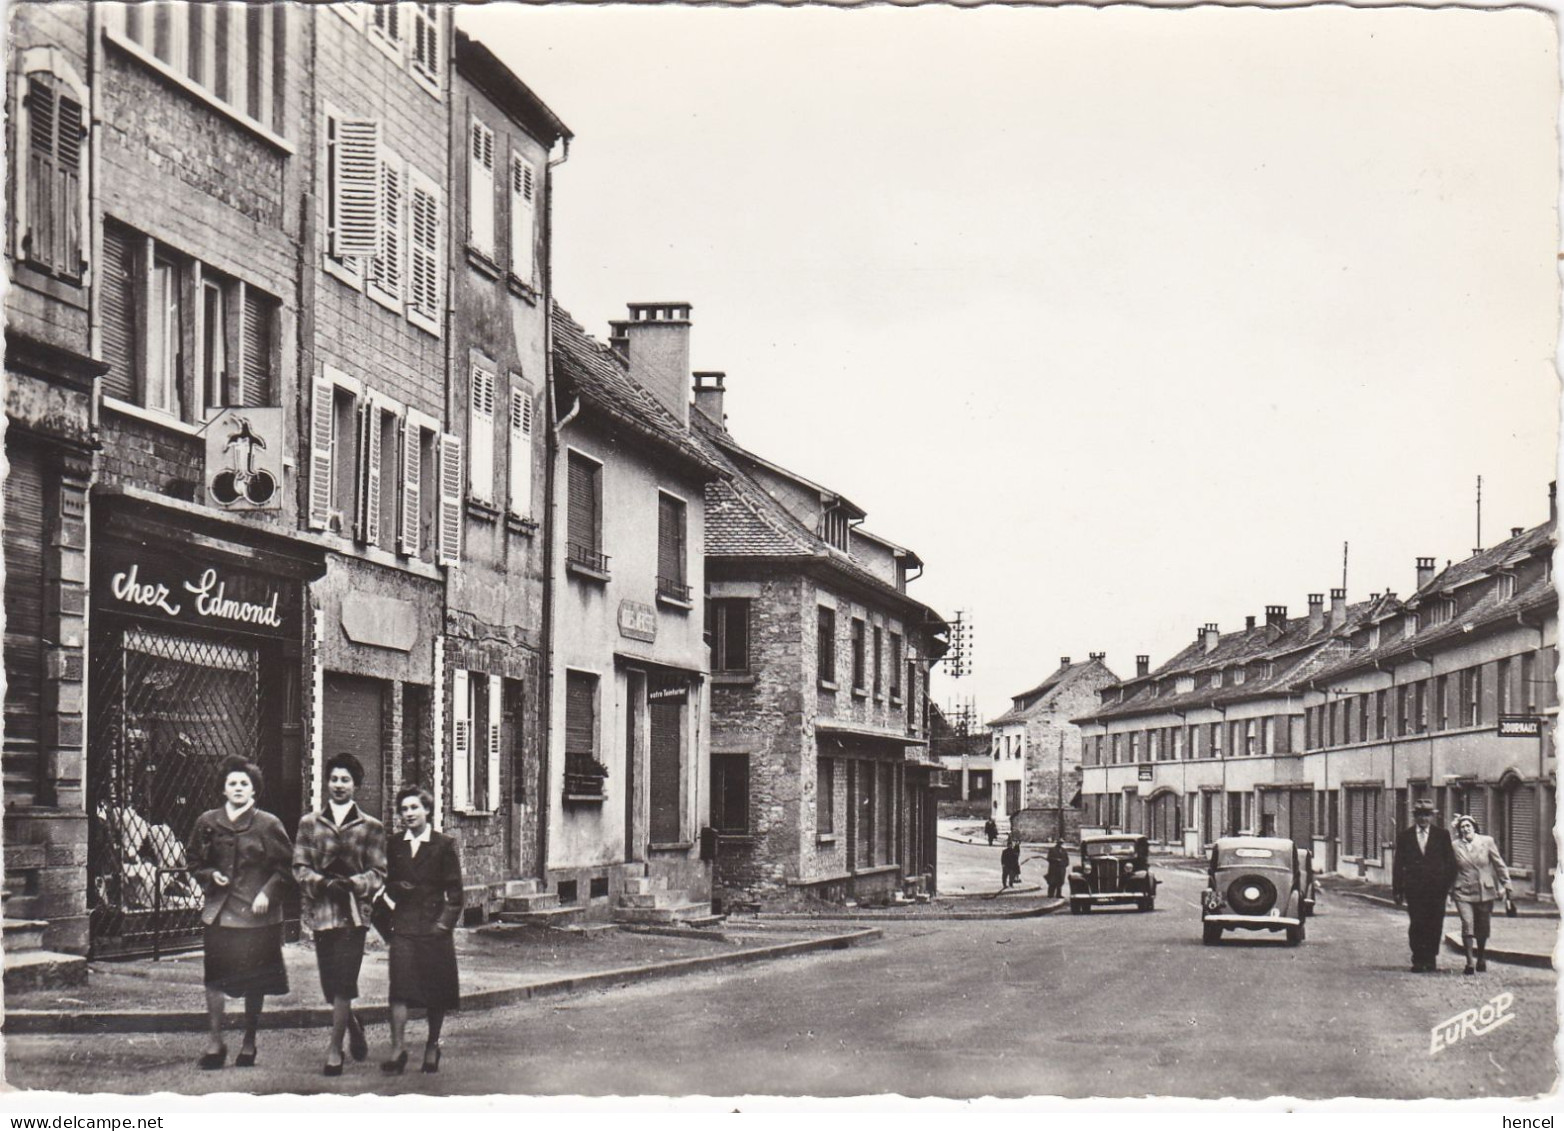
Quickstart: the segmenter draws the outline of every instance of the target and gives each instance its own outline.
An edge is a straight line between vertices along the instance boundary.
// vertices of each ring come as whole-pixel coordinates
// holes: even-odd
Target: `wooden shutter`
[[[451,566],[459,565],[460,557],[462,506],[462,443],[460,437],[448,433],[441,435],[439,449],[439,485],[438,546],[440,564]]]
[[[494,132],[480,121],[474,119],[470,121],[469,158],[469,240],[474,249],[490,260],[495,259],[495,231]]]
[[[29,77],[26,99],[27,116],[26,209],[23,249],[26,259],[54,273],[76,277],[81,269],[81,162],[83,135],[82,107],[76,100],[57,91],[51,77],[36,75]]]
[[[1535,855],[1537,816],[1536,793],[1534,785],[1514,786],[1507,794],[1505,820],[1507,845],[1503,854],[1507,863],[1513,868],[1532,868]]]
[[[388,151],[382,153],[380,159],[380,172],[381,184],[379,242],[378,249],[370,264],[368,277],[371,284],[390,298],[400,301],[404,250],[401,221],[402,173],[399,163],[394,155]]]
[[[136,400],[138,378],[136,284],[136,237],[121,228],[105,226],[103,236],[103,261],[101,273],[102,351],[109,370],[102,379],[102,393],[129,402]]]
[[[313,529],[326,529],[329,523],[332,501],[334,384],[323,377],[313,381],[311,413],[311,426],[309,460],[310,474],[308,526]]]
[[[565,731],[566,753],[596,757],[595,724],[596,677],[585,673],[567,672]]]
[[[494,495],[494,461],[495,395],[496,381],[495,374],[476,364],[470,370],[468,448],[469,488],[475,499],[492,504]]]
[[[74,99],[62,95],[58,102],[56,155],[57,167],[56,182],[50,203],[55,216],[55,247],[53,253],[53,266],[56,271],[73,277],[80,276],[82,266],[81,195],[81,157],[84,135],[81,106]]]
[[[684,509],[682,502],[665,495],[659,495],[658,577],[682,584],[684,580]]]
[[[425,187],[414,184],[411,188],[410,257],[411,295],[410,304],[413,311],[432,321],[438,318],[440,267],[438,251],[439,208],[436,196]]]
[[[520,155],[513,155],[511,164],[510,193],[510,273],[521,281],[532,284],[536,276],[535,209],[535,195],[534,172],[530,163]]]
[[[381,406],[371,398],[361,407],[359,416],[360,426],[358,451],[360,462],[360,485],[356,528],[359,540],[371,544],[377,544],[379,539],[382,467]]]
[[[598,550],[597,503],[597,466],[584,458],[571,454],[569,462],[567,537],[570,544],[595,554]]]
[[[534,404],[530,384],[518,381],[512,385],[509,404],[508,503],[510,513],[519,517],[530,517],[532,510],[533,473],[532,444]]]
[[[246,407],[262,407],[273,405],[272,380],[273,304],[260,292],[245,285],[243,289],[242,310],[242,338],[243,356],[241,366],[240,404]]]
[[[470,767],[472,748],[472,727],[469,676],[467,670],[453,670],[452,684],[453,727],[451,773],[454,809],[458,812],[466,812],[471,808]]]
[[[404,420],[401,431],[402,436],[401,471],[402,490],[400,514],[400,550],[405,555],[417,558],[421,553],[421,522],[422,508],[421,491],[422,459],[420,426],[410,420]]]
[[[500,770],[501,760],[503,687],[501,677],[492,675],[488,679],[488,723],[487,727],[488,753],[486,789],[484,808],[489,811],[497,811],[500,807]]]
[[[52,267],[51,255],[53,248],[52,197],[56,180],[55,137],[56,104],[53,87],[41,77],[33,76],[28,79],[27,107],[28,129],[27,178],[27,213],[23,249],[27,259],[46,267]]]
[[[412,7],[414,27],[412,63],[414,68],[430,79],[438,82],[440,71],[438,20],[437,5],[420,3]]]
[[[334,219],[331,253],[337,258],[375,256],[380,249],[382,207],[381,194],[381,156],[379,122],[368,119],[340,119],[335,122],[335,142],[333,150]]]

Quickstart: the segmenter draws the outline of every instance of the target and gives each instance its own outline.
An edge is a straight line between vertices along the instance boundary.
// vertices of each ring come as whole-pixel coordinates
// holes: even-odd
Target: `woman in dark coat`
[[[409,1007],[423,1007],[427,1010],[428,1029],[422,1067],[424,1072],[438,1072],[440,1060],[440,1037],[446,1012],[459,1008],[459,989],[453,933],[463,909],[463,883],[455,840],[432,829],[429,823],[434,801],[429,791],[413,785],[398,792],[395,803],[405,832],[387,842],[387,882],[381,898],[392,909],[389,972],[391,1055],[381,1066],[386,1073],[400,1074],[405,1068],[408,1057],[404,1042]]]
[[[223,1068],[228,1053],[221,1031],[226,996],[244,998],[244,1036],[234,1065],[247,1068],[256,1061],[256,1032],[265,994],[286,995],[289,987],[282,955],[283,910],[281,898],[291,867],[291,842],[279,819],[255,805],[264,785],[259,768],[244,759],[230,758],[223,765],[225,806],[205,812],[197,820],[189,846],[189,864],[206,897],[203,909],[204,976],[209,1023],[209,1042],[197,1066],[208,1071]]]

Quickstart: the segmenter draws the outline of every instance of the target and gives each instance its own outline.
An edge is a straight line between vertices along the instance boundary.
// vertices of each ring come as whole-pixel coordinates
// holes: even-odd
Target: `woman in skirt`
[[[256,807],[264,785],[258,767],[242,758],[229,758],[222,766],[225,804],[198,817],[188,850],[191,871],[204,890],[204,976],[209,1023],[209,1042],[197,1065],[206,1071],[223,1068],[228,1054],[221,1030],[226,997],[244,998],[244,1031],[235,1066],[248,1067],[256,1062],[256,1032],[265,994],[287,994],[288,982],[282,956],[283,912],[281,894],[291,867],[291,844],[283,825],[275,816]]]
[[[414,786],[400,790],[395,803],[405,831],[387,844],[387,883],[381,897],[392,910],[389,973],[391,1056],[380,1065],[385,1073],[401,1074],[409,1058],[404,1042],[409,1007],[424,1007],[427,1012],[428,1029],[421,1070],[437,1073],[440,1062],[440,1037],[446,1012],[459,1008],[459,990],[453,932],[463,909],[463,883],[455,840],[431,829],[433,797],[426,789]]]

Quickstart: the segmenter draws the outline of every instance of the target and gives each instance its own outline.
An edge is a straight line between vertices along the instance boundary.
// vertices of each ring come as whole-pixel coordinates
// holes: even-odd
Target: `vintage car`
[[[1225,929],[1283,931],[1288,945],[1296,945],[1305,940],[1307,919],[1314,910],[1315,892],[1311,853],[1285,838],[1245,836],[1222,837],[1213,845],[1208,870],[1208,886],[1202,897],[1203,942],[1209,946],[1219,942]]]
[[[1134,904],[1141,912],[1154,909],[1157,881],[1148,864],[1148,841],[1145,836],[1129,834],[1083,836],[1080,863],[1069,872],[1070,910],[1076,914],[1086,913],[1097,905]]]

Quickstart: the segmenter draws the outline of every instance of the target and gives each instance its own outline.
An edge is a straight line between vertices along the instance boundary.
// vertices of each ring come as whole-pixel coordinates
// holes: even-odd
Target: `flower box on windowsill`
[[[605,798],[604,784],[608,776],[607,766],[590,758],[571,759],[564,776],[564,801],[574,804],[601,804]]]

